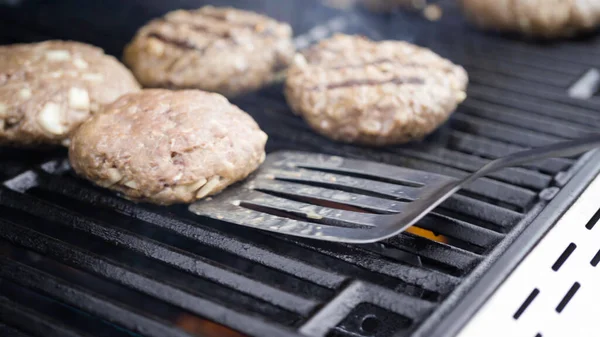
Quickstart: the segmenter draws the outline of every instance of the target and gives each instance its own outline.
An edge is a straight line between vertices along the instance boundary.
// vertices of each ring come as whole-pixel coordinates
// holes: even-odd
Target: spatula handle
[[[466,179],[463,183],[468,183],[478,178],[501,169],[520,165],[543,159],[558,157],[567,157],[572,156],[600,147],[600,134],[580,139],[552,144],[550,145],[523,151],[519,152],[491,161]]]

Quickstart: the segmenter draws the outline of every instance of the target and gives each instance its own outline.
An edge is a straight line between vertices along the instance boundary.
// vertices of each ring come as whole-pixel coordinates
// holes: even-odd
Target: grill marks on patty
[[[197,13],[202,17],[206,19],[207,18],[223,22],[225,22],[229,25],[237,27],[246,28],[250,28],[255,29],[261,23],[260,19],[246,21],[242,20],[239,21],[231,20],[232,17],[227,15],[226,13],[218,12],[208,12],[206,11]]]
[[[376,59],[371,61],[367,61],[363,63],[355,63],[339,65],[334,65],[330,67],[323,67],[326,69],[336,70],[349,69],[358,69],[370,66],[372,66],[388,64],[396,68],[430,68],[430,65],[425,63],[413,62],[407,62],[400,59],[395,59],[387,58],[385,59]],[[446,73],[453,71],[449,68],[438,68]]]
[[[389,84],[394,84],[399,86],[406,84],[421,85],[425,83],[425,79],[418,77],[410,77],[396,77],[388,79],[381,80],[367,79],[369,78],[361,79],[354,79],[348,80],[341,82],[335,83],[331,83],[325,86],[325,89],[330,90],[339,88],[359,86],[375,86]],[[314,87],[313,86],[313,90],[321,90],[322,86]]]
[[[320,50],[318,48],[306,51],[305,57],[310,67],[314,67],[327,73],[327,78],[338,77],[351,77],[337,82],[324,83],[318,86],[308,87],[308,89],[313,91],[330,90],[342,88],[365,86],[382,86],[388,84],[393,84],[398,86],[409,85],[425,85],[426,79],[420,76],[411,75],[412,69],[432,69],[431,64],[421,62],[413,60],[409,60],[409,56],[404,57],[400,56],[384,57],[374,58],[370,60],[354,60],[346,54],[344,54],[344,50],[324,48]],[[379,71],[380,75],[389,73],[391,76],[372,78],[373,74],[365,70],[369,67],[377,67],[375,71]],[[446,74],[453,69],[447,68],[439,68],[440,71]],[[324,57],[326,53],[336,55],[336,58]],[[354,73],[349,76],[345,76],[344,73]]]
[[[369,61],[362,63],[351,64],[335,65],[328,67],[328,69],[339,69],[356,68],[360,68],[368,66],[375,65],[390,63],[396,63],[399,61],[388,58],[384,58],[382,59],[374,59],[376,60]],[[399,65],[407,65],[412,66],[412,64],[410,63],[402,64],[402,63]]]
[[[148,34],[148,37],[157,39],[164,43],[172,45],[182,49],[195,50],[200,51],[198,52],[203,52],[205,51],[205,47],[199,47],[187,40],[179,40],[171,38],[156,32],[155,32]]]
[[[292,40],[292,31],[289,25],[260,14],[228,7],[217,7],[207,6],[197,10],[177,10],[168,13],[160,19],[156,19],[141,27],[124,51],[124,61],[132,68],[141,83],[148,87],[166,87],[174,89],[193,88],[213,92],[218,92],[230,97],[258,89],[273,81],[277,70],[288,66],[292,61],[295,50]]]
[[[428,67],[428,65],[414,62],[408,62],[404,60],[389,58],[381,58],[361,63],[355,62],[339,65],[332,65],[320,63],[313,63],[310,65],[327,73],[326,77],[330,79],[329,81],[307,88],[312,91],[331,90],[342,88],[365,86],[381,86],[389,84],[393,84],[398,86],[409,85],[422,85],[426,83],[426,79],[421,76],[417,76],[410,74],[412,69]],[[389,65],[384,68],[376,68],[374,72],[360,71],[370,66],[374,67],[385,64]],[[342,80],[335,81],[333,78],[342,78]]]
[[[273,31],[269,29],[268,24],[259,18],[251,18],[254,20],[249,20],[241,15],[228,16],[224,13],[198,10],[185,17],[172,15],[156,21],[158,25],[147,33],[147,37],[157,39],[164,43],[177,47],[177,48],[204,53],[213,46],[219,43],[237,45],[236,38],[245,34],[254,35],[254,37],[262,38],[273,37]],[[170,33],[160,29],[163,24],[168,24],[170,29]],[[203,38],[206,42],[199,44],[195,42],[196,38]],[[177,34],[180,30],[185,30],[187,34]],[[178,38],[173,36],[184,36],[185,39]]]

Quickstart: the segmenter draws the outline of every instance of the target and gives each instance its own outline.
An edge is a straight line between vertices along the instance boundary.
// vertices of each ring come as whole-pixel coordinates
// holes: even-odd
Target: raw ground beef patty
[[[72,166],[77,173],[101,186],[118,191],[129,199],[166,205],[176,203],[188,203],[216,193],[235,182],[244,179],[260,165],[265,157],[264,149],[267,136],[250,116],[231,103],[223,95],[195,90],[173,91],[161,89],[148,89],[138,93],[125,95],[86,122],[73,136],[69,156]]]
[[[112,102],[123,94],[139,90],[139,85],[129,71],[112,56],[105,55],[102,49],[82,43],[66,41],[47,41],[39,43],[0,46],[0,144],[27,146],[66,143],[71,133],[103,105]]]
[[[460,0],[463,9],[470,21],[483,28],[509,32],[519,32],[527,36],[551,38],[571,36],[579,32],[592,30],[600,26],[600,1],[596,0]]]
[[[197,10],[178,10],[169,13],[162,18],[151,21],[139,30],[133,40],[125,49],[124,60],[129,65],[140,82],[147,87],[162,87],[174,89],[193,88],[220,93],[229,97],[255,90],[271,82],[276,74],[287,67],[292,59],[295,49],[291,39],[292,31],[289,25],[253,12],[229,8],[207,6]]]
[[[308,49],[305,53],[296,55],[294,63],[288,71],[285,92],[287,100],[294,112],[302,116],[315,131],[334,140],[372,145],[384,145],[402,143],[421,138],[433,131],[444,122],[466,96],[465,92],[468,80],[465,70],[429,50],[402,41],[391,41],[375,42],[359,36],[337,35]]]

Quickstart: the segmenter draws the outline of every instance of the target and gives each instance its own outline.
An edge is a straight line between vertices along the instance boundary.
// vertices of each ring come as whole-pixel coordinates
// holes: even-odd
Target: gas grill
[[[159,207],[132,203],[76,177],[68,166],[65,150],[36,151],[0,148],[0,336],[375,336],[565,336],[565,330],[580,336],[592,336],[581,321],[587,317],[593,325],[593,311],[585,309],[598,292],[593,283],[598,280],[600,228],[593,228],[600,215],[598,209],[600,153],[592,152],[577,158],[553,159],[502,171],[477,181],[424,218],[411,231],[377,244],[351,245],[301,240],[195,216],[185,206]],[[487,161],[520,150],[589,135],[600,127],[600,97],[595,95],[600,53],[600,37],[591,35],[574,41],[540,43],[478,32],[466,25],[452,0],[439,2],[445,16],[433,23],[416,13],[373,14],[361,10],[341,11],[325,7],[318,1],[213,1],[259,11],[293,24],[300,49],[336,32],[365,35],[375,39],[400,39],[426,46],[466,67],[470,77],[468,97],[447,124],[421,142],[379,150],[332,142],[314,133],[287,108],[280,84],[233,100],[251,114],[269,135],[268,152],[288,149],[313,151],[377,161],[459,177],[477,169]],[[171,9],[200,7],[204,1],[106,1],[100,2],[21,0],[0,0],[0,43],[30,42],[52,38],[74,39],[99,45],[117,56],[140,24]]]

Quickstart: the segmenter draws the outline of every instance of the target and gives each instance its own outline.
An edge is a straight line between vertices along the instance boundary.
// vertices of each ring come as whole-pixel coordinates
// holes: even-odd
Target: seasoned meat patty
[[[477,25],[483,28],[509,32],[519,32],[529,36],[551,38],[571,36],[578,32],[592,30],[600,26],[600,1],[595,0],[473,0],[460,0],[467,17]]]
[[[452,63],[429,50],[405,42],[395,41],[375,42],[359,36],[337,35],[310,48],[302,55],[298,54],[288,72],[285,90],[287,101],[295,112],[303,117],[314,130],[335,140],[373,145],[397,144],[424,137],[444,122],[466,96],[467,75],[463,68]]]
[[[28,146],[40,144],[56,144],[67,141],[70,134],[103,104],[110,103],[123,94],[139,90],[139,86],[130,72],[112,56],[105,55],[101,49],[83,43],[64,41],[48,41],[39,43],[0,46],[0,145],[5,144]]]
[[[291,39],[292,31],[289,25],[256,13],[230,8],[220,8],[209,6],[193,11],[178,10],[169,13],[162,18],[154,20],[140,29],[132,41],[125,49],[124,60],[129,65],[140,82],[146,87],[195,88],[231,96],[257,89],[272,81],[274,74],[288,66],[294,54],[294,47]]]
[[[265,156],[264,148],[267,136],[249,115],[230,103],[223,95],[195,90],[173,91],[162,89],[148,89],[137,93],[125,95],[95,115],[74,134],[69,151],[71,165],[77,173],[101,186],[118,191],[129,199],[166,205],[176,203],[187,203],[217,193],[229,185],[246,177],[261,164]]]

